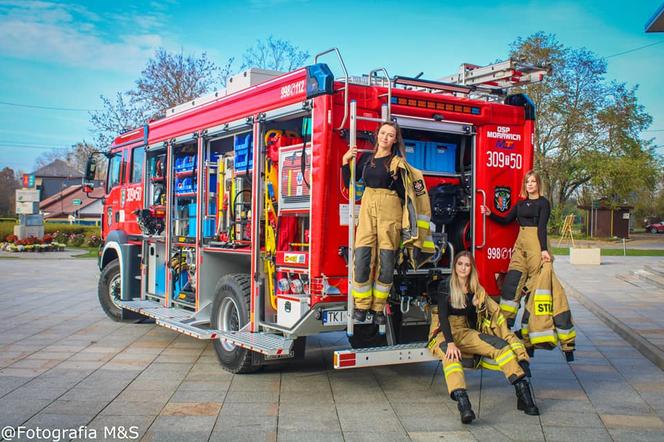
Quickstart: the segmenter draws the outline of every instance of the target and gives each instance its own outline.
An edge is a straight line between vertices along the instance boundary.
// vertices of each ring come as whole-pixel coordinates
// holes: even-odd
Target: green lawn
[[[75,258],[86,259],[95,258],[95,259],[99,257],[99,247],[94,247],[83,246],[79,247],[68,247],[78,250],[85,250],[88,252],[80,255],[76,255]]]
[[[650,249],[630,249],[628,248],[626,252],[626,256],[664,256],[664,250]],[[604,248],[606,249],[601,249],[601,256],[623,256],[623,249],[608,249]],[[569,255],[569,248],[555,248],[554,246],[553,251],[554,255]]]

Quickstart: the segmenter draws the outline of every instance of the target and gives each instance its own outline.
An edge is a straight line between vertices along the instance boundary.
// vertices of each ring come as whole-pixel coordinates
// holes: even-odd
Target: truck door
[[[102,216],[104,236],[105,238],[109,231],[121,229],[121,223],[125,220],[120,218],[120,204],[122,190],[123,172],[124,172],[122,151],[115,151],[109,159],[106,186],[106,199]]]
[[[127,162],[128,166],[124,188],[125,193],[124,204],[124,229],[128,234],[139,234],[141,233],[136,222],[135,210],[143,208],[143,177],[145,158],[145,147],[141,145],[130,149],[125,150],[125,155],[130,157]]]
[[[473,249],[481,283],[490,295],[499,295],[500,290],[497,284],[497,278],[507,271],[518,229],[517,224],[505,225],[497,223],[481,213],[480,205],[486,205],[496,216],[505,216],[515,205],[519,199],[522,178],[532,165],[532,155],[524,153],[526,145],[530,146],[530,140],[524,140],[525,136],[523,126],[486,125],[478,128],[477,140],[474,159],[474,198]]]

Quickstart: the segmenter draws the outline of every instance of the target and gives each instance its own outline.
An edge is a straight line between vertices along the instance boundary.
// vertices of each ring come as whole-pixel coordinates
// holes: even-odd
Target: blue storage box
[[[424,161],[426,165],[425,170],[429,171],[455,173],[456,171],[456,159],[457,145],[452,143],[432,142],[428,142],[426,148]]]
[[[188,205],[188,217],[189,215],[187,237],[196,237],[197,217],[197,205],[194,203]]]
[[[216,223],[215,219],[206,219],[205,221],[204,219],[203,230],[203,236],[206,237],[211,237],[215,235],[216,231]]]
[[[184,157],[177,157],[175,158],[174,169],[177,173],[178,172],[182,170],[183,166]]]
[[[424,169],[425,161],[425,152],[427,143],[419,141],[413,140],[404,140],[404,144],[407,162],[412,166],[418,169]]]
[[[174,166],[175,172],[189,172],[195,170],[196,160],[196,155],[186,155],[184,156],[180,156],[176,157]]]
[[[188,281],[188,274],[185,270],[179,273],[179,278],[174,278],[173,285],[173,289],[174,293],[179,294],[183,289],[186,285]]]
[[[234,151],[235,149],[234,166],[236,171],[251,170],[253,166],[253,151],[252,144],[253,140],[252,133],[237,135],[235,138]]]
[[[190,176],[185,178],[180,178],[176,179],[176,184],[175,193],[179,195],[180,194],[190,193],[196,191],[196,185],[194,180]]]
[[[157,264],[155,271],[155,294],[162,296],[165,294],[165,266],[162,264]]]

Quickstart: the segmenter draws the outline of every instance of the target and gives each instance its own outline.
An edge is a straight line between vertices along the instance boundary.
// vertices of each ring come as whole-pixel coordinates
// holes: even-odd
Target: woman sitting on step
[[[453,265],[453,273],[446,284],[441,284],[438,295],[438,306],[433,308],[428,348],[436,356],[442,360],[444,374],[449,394],[457,403],[462,422],[466,424],[475,419],[467,393],[462,364],[462,355],[475,355],[492,359],[515,388],[518,400],[517,408],[530,415],[539,415],[539,411],[534,402],[526,376],[529,372],[528,357],[522,344],[507,327],[498,305],[487,294],[479,282],[473,257],[470,252],[463,251],[456,255]]]

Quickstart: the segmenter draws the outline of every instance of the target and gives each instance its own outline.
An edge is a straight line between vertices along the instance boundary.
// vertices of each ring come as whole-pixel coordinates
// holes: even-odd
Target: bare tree
[[[206,52],[200,56],[186,55],[182,53],[170,53],[161,47],[148,62],[140,77],[136,82],[136,87],[130,91],[117,93],[114,100],[102,95],[102,110],[90,113],[90,121],[94,129],[94,144],[102,149],[106,149],[117,135],[141,126],[151,119],[158,118],[169,108],[187,102],[216,89],[225,87],[227,81],[235,72],[235,58],[230,58],[221,67],[208,58]],[[245,51],[242,67],[257,67],[276,70],[292,70],[302,65],[309,56],[308,52],[301,50],[289,42],[269,36],[266,40],[258,40],[255,46]]]
[[[52,149],[41,153],[34,161],[34,168],[35,170],[45,166],[51,163],[55,160],[59,159],[67,161],[67,157],[69,153],[69,149],[65,148],[52,148]]]
[[[288,41],[276,38],[271,35],[265,40],[258,40],[254,46],[246,50],[242,57],[243,61],[241,69],[245,69],[254,67],[279,71],[291,71],[303,65],[310,55],[307,51],[302,50]]]
[[[69,165],[80,172],[84,172],[88,158],[93,154],[100,152],[95,146],[84,141],[82,141],[68,148],[56,148],[41,154],[35,161],[35,169],[45,166],[57,159],[63,160]],[[97,166],[98,174],[97,179],[103,179],[105,175],[106,158],[100,155],[97,159]]]
[[[14,170],[8,167],[6,167],[0,171],[0,186],[3,190],[0,194],[0,216],[15,216],[15,190],[20,188],[20,183]],[[5,240],[2,237],[0,240]]]
[[[142,71],[141,76],[136,82],[136,87],[130,94],[134,100],[145,105],[147,109],[156,114],[162,114],[169,108],[191,100],[213,90],[221,69],[203,53],[200,57],[189,55],[185,56],[182,52],[176,54],[168,53],[165,49],[161,48],[156,51],[155,56],[148,61],[146,68]]]
[[[124,93],[118,92],[113,102],[110,98],[100,95],[103,109],[90,113],[90,122],[94,128],[94,141],[96,146],[103,149],[107,148],[111,144],[115,137],[122,133],[140,126],[147,121],[146,115],[150,112],[145,104],[133,99],[129,92]]]

